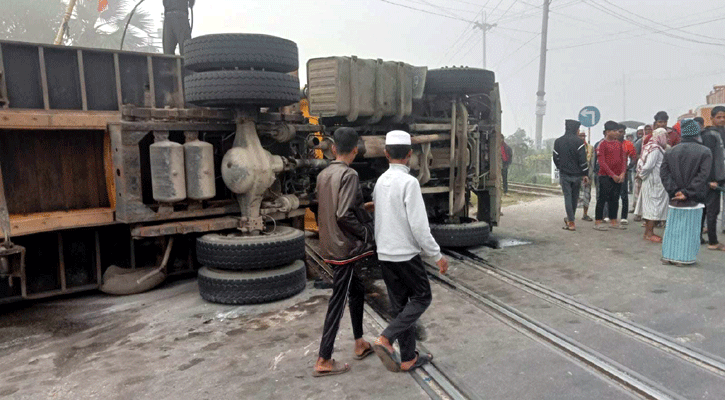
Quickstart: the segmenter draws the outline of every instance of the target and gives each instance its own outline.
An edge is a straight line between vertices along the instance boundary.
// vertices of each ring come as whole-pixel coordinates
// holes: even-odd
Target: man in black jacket
[[[682,124],[682,142],[666,152],[661,169],[661,178],[664,186],[673,204],[682,207],[689,207],[705,201],[708,185],[708,179],[712,165],[712,152],[703,144],[699,134],[699,128],[694,120],[684,120]]]
[[[665,153],[660,174],[664,186],[671,200],[667,220],[662,249],[662,262],[680,265],[695,263],[700,241],[701,235],[701,203],[705,202],[712,161],[712,154],[710,149],[703,145],[700,136],[700,127],[694,120],[688,119],[681,122],[681,142]]]
[[[708,188],[705,200],[705,212],[703,216],[703,226],[707,221],[708,243],[708,249],[715,250],[725,251],[725,244],[719,244],[717,236],[717,219],[719,215],[721,207],[720,203],[721,199],[720,191],[715,188],[725,184],[725,155],[723,151],[723,143],[721,135],[725,136],[725,107],[721,106],[717,106],[712,109],[711,114],[712,125],[704,129],[701,133],[701,137],[704,145],[710,149],[712,153],[712,166],[708,180]]]
[[[587,179],[588,171],[588,167],[586,145],[578,136],[578,131],[581,124],[577,121],[573,120],[565,120],[565,134],[554,142],[553,159],[557,169],[560,171],[560,182],[565,200],[566,217],[564,229],[574,231],[575,229],[575,213],[582,181]]]

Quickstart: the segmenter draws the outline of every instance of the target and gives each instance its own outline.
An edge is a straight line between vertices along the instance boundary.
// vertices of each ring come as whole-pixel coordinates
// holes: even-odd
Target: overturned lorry
[[[360,133],[360,155],[353,166],[359,172],[365,195],[369,197],[376,179],[387,167],[383,152],[385,132],[403,128],[413,136],[414,150],[411,166],[422,187],[434,235],[443,246],[472,246],[485,242],[490,228],[498,223],[500,203],[500,108],[498,89],[491,71],[463,68],[432,70],[396,62],[340,57],[313,59],[307,63],[307,86],[300,92],[296,43],[267,35],[225,34],[198,37],[187,43],[184,57],[0,41],[0,257],[0,303],[104,288],[104,276],[131,276],[119,288],[105,287],[106,291],[122,293],[147,289],[170,275],[198,271],[201,296],[215,302],[241,304],[273,300],[293,295],[305,287],[303,218],[307,209],[315,209],[315,176],[331,161],[331,133],[339,126],[351,126]]]

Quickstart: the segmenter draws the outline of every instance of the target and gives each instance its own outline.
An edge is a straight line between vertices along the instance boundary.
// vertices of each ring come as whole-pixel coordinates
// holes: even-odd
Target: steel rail
[[[672,399],[684,399],[683,397],[616,362],[606,357],[524,314],[489,295],[481,294],[465,285],[439,273],[433,265],[428,264],[428,272],[432,277],[457,291],[473,305],[485,311],[493,311],[498,319],[507,325],[528,336],[551,347],[574,361],[578,364],[627,391],[642,398],[655,400]]]
[[[715,355],[678,343],[672,338],[641,325],[623,319],[603,309],[585,304],[569,296],[510,271],[492,265],[482,258],[467,251],[458,251],[446,250],[445,252],[468,266],[485,273],[560,307],[619,331],[704,369],[715,374],[725,377],[725,360]]]
[[[477,398],[471,394],[465,392],[459,386],[452,382],[450,378],[436,365],[435,360],[430,363],[422,367],[410,372],[410,374],[422,389],[431,399],[438,400],[463,400]],[[313,247],[306,244],[306,254],[318,267],[327,274],[330,279],[333,275],[333,271],[329,264],[326,263]],[[376,311],[367,303],[365,306],[365,312],[373,322],[373,324],[381,333],[387,323],[382,315]],[[428,351],[424,346],[418,343],[419,350],[427,353]]]

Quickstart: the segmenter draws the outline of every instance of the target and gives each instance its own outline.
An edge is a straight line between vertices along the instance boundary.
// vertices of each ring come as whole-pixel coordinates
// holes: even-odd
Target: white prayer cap
[[[640,125],[637,129],[637,131],[642,130],[646,129],[645,128],[645,127],[643,124],[641,127]]]
[[[395,130],[387,133],[386,138],[385,145],[411,145],[411,139],[410,134],[404,131],[400,130]]]

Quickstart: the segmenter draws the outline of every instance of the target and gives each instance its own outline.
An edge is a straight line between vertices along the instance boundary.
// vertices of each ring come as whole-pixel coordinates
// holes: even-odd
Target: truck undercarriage
[[[108,268],[145,269],[136,282],[163,280],[168,274],[193,272],[201,265],[226,270],[256,270],[250,265],[282,248],[294,248],[274,265],[260,265],[259,269],[280,268],[305,255],[298,235],[269,236],[280,225],[302,228],[306,208],[315,209],[315,176],[331,161],[331,134],[340,126],[354,127],[360,135],[360,156],[352,166],[359,172],[365,197],[370,197],[377,176],[385,170],[384,134],[396,128],[411,132],[415,148],[410,167],[421,184],[434,233],[443,246],[469,239],[480,245],[482,233],[498,223],[500,197],[500,106],[497,86],[489,71],[469,69],[431,70],[396,63],[340,57],[334,63],[358,64],[356,81],[342,79],[332,85],[343,93],[335,98],[350,103],[346,112],[324,110],[326,104],[313,70],[315,59],[308,64],[308,89],[301,103],[297,77],[287,74],[296,70],[296,44],[264,35],[212,35],[188,46],[186,58],[0,41],[0,228],[4,235],[0,260],[0,303],[102,288]],[[247,48],[264,45],[277,59],[285,54],[287,62],[255,61],[245,57]],[[226,251],[245,262],[223,259]],[[473,193],[478,198],[474,220],[472,214]],[[227,58],[213,65],[221,53]],[[222,243],[226,236],[236,244]],[[299,105],[311,112],[305,116]]]

